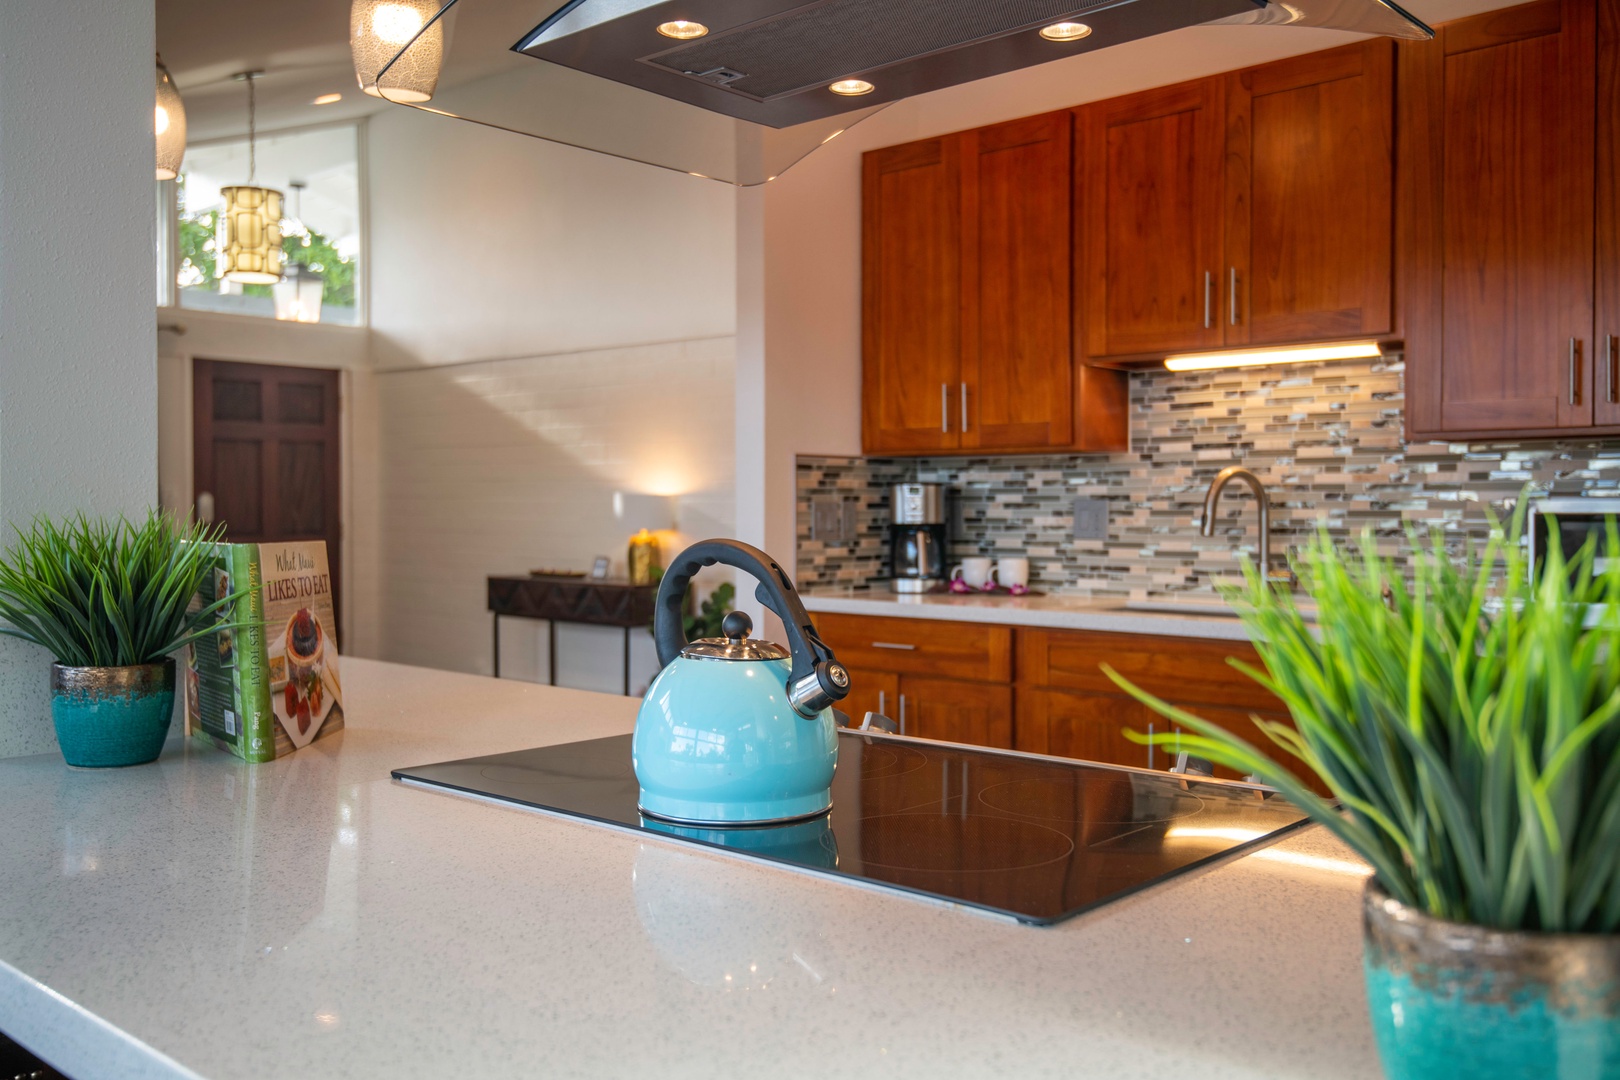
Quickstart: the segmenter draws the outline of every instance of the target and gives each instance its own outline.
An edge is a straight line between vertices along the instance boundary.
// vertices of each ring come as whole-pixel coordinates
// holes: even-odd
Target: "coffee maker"
[[[898,593],[924,593],[946,582],[947,525],[945,492],[942,485],[935,483],[899,483],[891,487],[890,570],[892,588]]]

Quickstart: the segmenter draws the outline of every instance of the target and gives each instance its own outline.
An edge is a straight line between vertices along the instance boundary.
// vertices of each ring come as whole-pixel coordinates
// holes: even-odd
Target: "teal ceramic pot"
[[[1393,899],[1372,881],[1364,897],[1364,965],[1371,1018],[1385,1073],[1394,1080],[1620,1080],[1620,936],[1507,932],[1435,919]]]
[[[124,667],[73,667],[55,663],[51,670],[51,710],[60,749],[68,765],[84,768],[103,768],[135,765],[153,761],[160,753],[170,725],[174,701],[176,668],[173,658],[157,663]]]

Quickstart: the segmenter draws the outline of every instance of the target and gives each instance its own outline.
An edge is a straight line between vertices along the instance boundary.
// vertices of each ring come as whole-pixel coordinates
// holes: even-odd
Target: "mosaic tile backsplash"
[[[1240,483],[1226,487],[1213,538],[1198,535],[1204,495],[1216,472],[1235,463],[1255,471],[1271,491],[1274,560],[1325,521],[1335,535],[1346,540],[1371,525],[1388,553],[1401,556],[1405,523],[1436,523],[1458,538],[1485,535],[1485,504],[1505,514],[1527,482],[1538,493],[1620,495],[1620,442],[1583,441],[1469,444],[1404,444],[1402,362],[1390,359],[1200,372],[1139,371],[1131,376],[1132,449],[1129,453],[953,457],[914,459],[800,457],[797,464],[797,583],[801,589],[887,587],[888,485],[911,480],[945,483],[953,492],[952,562],[969,555],[1028,555],[1033,588],[1047,592],[1142,597],[1173,592],[1211,592],[1217,579],[1233,577],[1257,550],[1255,500]],[[855,501],[855,540],[836,544],[812,536],[811,499],[822,495]],[[1110,519],[1107,540],[1073,540],[1073,500],[1079,496],[1106,500]]]

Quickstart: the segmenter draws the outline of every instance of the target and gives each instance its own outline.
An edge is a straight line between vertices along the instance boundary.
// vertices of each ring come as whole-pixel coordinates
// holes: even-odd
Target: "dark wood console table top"
[[[624,630],[623,677],[624,694],[630,694],[630,635],[634,629],[651,625],[658,585],[636,585],[622,579],[517,575],[488,577],[488,609],[492,612],[494,628],[494,675],[500,678],[500,616],[512,616],[546,621],[548,625],[548,677],[551,685],[556,685],[556,622],[620,627]]]

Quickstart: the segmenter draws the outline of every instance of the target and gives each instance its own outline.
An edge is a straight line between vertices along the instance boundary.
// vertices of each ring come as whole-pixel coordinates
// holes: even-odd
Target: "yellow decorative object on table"
[[[632,585],[645,585],[653,583],[655,571],[662,569],[661,550],[657,537],[646,528],[642,528],[629,540],[628,561],[629,578]]]

